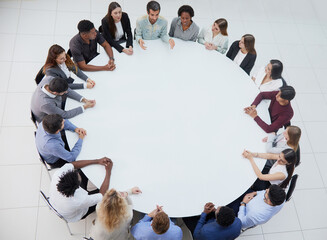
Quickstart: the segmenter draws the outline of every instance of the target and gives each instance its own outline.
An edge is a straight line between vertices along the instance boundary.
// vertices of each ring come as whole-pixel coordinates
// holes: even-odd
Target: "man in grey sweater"
[[[49,114],[57,114],[61,115],[64,119],[68,119],[73,117],[84,112],[85,109],[94,107],[96,103],[95,100],[90,100],[86,99],[74,91],[68,88],[68,84],[66,80],[61,78],[47,76],[40,82],[32,97],[31,106],[31,110],[35,117],[37,122],[39,123],[42,121],[43,117]],[[61,108],[62,104],[62,96],[67,93],[67,97],[83,103],[85,105],[66,111]]]

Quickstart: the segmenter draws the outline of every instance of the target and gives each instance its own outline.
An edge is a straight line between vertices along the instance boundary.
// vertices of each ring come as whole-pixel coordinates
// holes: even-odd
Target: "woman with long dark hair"
[[[110,2],[107,15],[102,19],[102,27],[103,35],[107,42],[119,52],[123,52],[129,55],[133,55],[133,39],[131,30],[130,21],[127,13],[123,12],[121,6],[116,2]],[[124,49],[120,44],[126,41],[126,46]]]
[[[245,150],[242,155],[249,160],[251,164],[253,169],[259,180],[251,188],[256,191],[261,190],[267,189],[271,184],[275,184],[285,189],[288,185],[290,181],[294,171],[296,160],[296,152],[292,149],[289,148],[284,150],[280,154],[262,153],[253,153],[249,151]],[[254,161],[254,157],[256,158],[269,159],[277,160],[273,166],[272,166],[267,174],[261,172]]]
[[[67,80],[68,84],[71,89],[75,89],[92,88],[95,86],[95,82],[82,72],[75,63],[71,60],[70,56],[66,53],[64,48],[56,44],[50,47],[46,61],[43,67],[43,73],[48,76],[59,77]],[[72,71],[76,76],[85,81],[85,83],[73,83],[75,80],[70,76]]]
[[[263,67],[254,75],[251,78],[260,91],[261,92],[267,92],[280,90],[278,89],[283,86],[283,80],[282,76],[283,66],[282,62],[278,60],[273,59],[264,67]]]
[[[205,45],[206,50],[215,50],[223,54],[227,51],[228,47],[228,32],[227,34],[228,23],[226,19],[222,18],[216,20],[213,24],[211,28],[206,29],[202,29],[198,37],[198,42]]]
[[[242,36],[241,40],[237,41],[234,42],[227,53],[226,56],[232,60],[238,65],[249,75],[254,65],[257,56],[256,51],[254,46],[255,44],[255,39],[253,35],[249,34],[246,34]]]

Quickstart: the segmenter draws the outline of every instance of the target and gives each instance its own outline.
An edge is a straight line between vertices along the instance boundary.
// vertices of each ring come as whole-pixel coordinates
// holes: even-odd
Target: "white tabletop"
[[[147,50],[143,50],[135,44],[134,55],[130,56],[114,51],[117,69],[112,72],[87,72],[88,77],[96,81],[95,89],[78,91],[88,99],[96,99],[97,105],[71,120],[75,125],[87,129],[87,135],[77,160],[98,158],[106,156],[114,161],[110,186],[119,190],[125,190],[138,185],[143,192],[140,196],[133,196],[134,209],[146,213],[154,209],[156,204],[162,205],[169,216],[178,217],[197,215],[201,213],[206,202],[210,201],[217,205],[225,205],[232,201],[249,188],[256,178],[249,161],[241,156],[243,150],[264,151],[264,145],[261,140],[265,135],[264,131],[247,115],[243,112],[243,108],[250,105],[259,92],[247,74],[227,57],[215,51],[207,51],[201,44],[176,40],[176,47],[172,50],[160,40],[146,41]],[[100,187],[105,175],[104,167],[99,165],[91,165],[82,170],[97,187]],[[107,64],[108,57],[101,48],[101,54],[91,63],[101,65]],[[68,141],[72,147],[77,139],[77,134],[67,133]],[[268,121],[267,110],[260,104],[257,111]],[[67,110],[81,104],[68,99],[66,106]],[[263,167],[265,160],[256,160],[259,168]]]

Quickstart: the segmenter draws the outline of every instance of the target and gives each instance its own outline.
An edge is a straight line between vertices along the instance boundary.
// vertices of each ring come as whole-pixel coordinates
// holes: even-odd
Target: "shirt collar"
[[[52,98],[55,98],[57,96],[51,93],[47,90],[46,91],[45,86],[49,86],[48,85],[44,85],[41,89],[45,94]]]
[[[180,16],[177,22],[177,26],[178,24],[182,30],[183,30],[181,21]],[[194,28],[194,24],[192,23],[194,23],[192,20],[191,24],[187,30],[184,31],[192,30]]]

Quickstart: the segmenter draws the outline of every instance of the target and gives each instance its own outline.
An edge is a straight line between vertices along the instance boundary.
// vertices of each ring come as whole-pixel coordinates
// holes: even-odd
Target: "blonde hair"
[[[289,126],[287,127],[287,131],[289,138],[288,142],[287,140],[287,145],[288,145],[293,148],[294,151],[297,151],[299,143],[299,142],[301,135],[301,129],[299,127],[295,126]]]
[[[109,232],[111,232],[120,226],[123,221],[124,220],[128,217],[127,208],[127,203],[126,199],[121,197],[115,189],[111,189],[111,190],[106,192],[99,206],[99,208],[97,212],[97,220],[103,223],[103,224]]]

